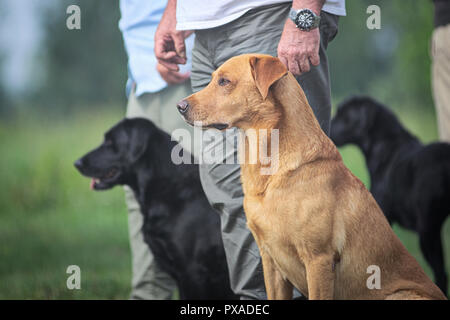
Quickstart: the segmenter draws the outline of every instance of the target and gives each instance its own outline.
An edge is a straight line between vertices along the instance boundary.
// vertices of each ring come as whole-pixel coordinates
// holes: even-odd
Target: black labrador
[[[203,191],[199,177],[198,165],[190,164],[174,164],[171,158],[171,152],[177,143],[171,140],[170,136],[156,127],[152,122],[141,118],[124,119],[107,131],[102,144],[75,162],[75,166],[83,175],[93,178],[91,187],[96,190],[106,190],[118,185],[126,185],[130,186],[139,202],[144,217],[143,232],[145,241],[151,249],[159,266],[174,278],[177,283],[181,299],[233,299],[237,297],[231,292],[227,264],[221,234],[219,216],[211,207]]]
[[[350,143],[356,144],[364,154],[370,175],[371,183],[371,191],[391,224],[395,222],[408,229],[418,232],[420,239],[420,246],[424,256],[433,270],[436,283],[445,294],[447,294],[447,279],[443,254],[443,247],[441,237],[442,226],[450,212],[450,144],[444,143],[435,143],[424,145],[404,128],[392,112],[381,104],[369,97],[353,97],[339,105],[331,126],[331,138],[338,147]]]

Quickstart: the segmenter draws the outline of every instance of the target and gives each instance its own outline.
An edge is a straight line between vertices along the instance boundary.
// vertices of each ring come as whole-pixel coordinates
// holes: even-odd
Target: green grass
[[[73,166],[73,161],[100,142],[104,131],[121,118],[122,111],[116,110],[108,112],[100,112],[82,115],[69,115],[65,121],[48,119],[44,116],[21,116],[18,120],[0,124],[0,176],[3,186],[0,196],[0,299],[127,299],[130,288],[131,270],[127,228],[127,217],[121,187],[108,192],[92,192],[89,188],[89,180],[79,175]],[[81,269],[81,290],[68,290],[66,286],[67,277],[66,270],[69,265],[78,265]]]
[[[45,115],[22,115],[13,120],[0,120],[0,180],[2,184],[0,195],[0,299],[127,299],[130,288],[131,270],[126,211],[122,189],[118,188],[105,192],[93,192],[89,190],[89,181],[77,173],[72,164],[76,159],[101,141],[103,132],[122,117],[123,110],[115,108],[67,115],[64,120],[50,119]],[[432,141],[437,137],[434,115],[406,110],[399,114],[408,127],[425,141]],[[345,162],[358,177],[368,186],[368,176],[361,153],[353,145],[341,149]],[[416,235],[395,226],[395,231],[430,276],[430,271],[420,252]],[[66,270],[69,265],[78,265],[81,269],[81,290],[68,290],[66,286],[67,277]],[[447,270],[450,265],[450,221],[446,222],[444,230]]]

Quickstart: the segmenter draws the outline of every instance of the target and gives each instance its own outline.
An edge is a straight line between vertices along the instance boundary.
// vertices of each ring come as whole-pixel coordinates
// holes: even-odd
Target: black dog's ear
[[[365,135],[368,135],[374,126],[377,120],[377,110],[376,105],[372,99],[366,98],[359,101],[362,106],[359,111],[359,117],[361,120],[361,128],[362,128]]]
[[[352,124],[354,126],[353,131],[359,135],[357,136],[366,136],[375,123],[377,114],[375,106],[376,106],[376,102],[372,98],[365,96],[353,96],[342,102],[338,105],[337,109],[337,116],[346,117]]]
[[[128,137],[129,149],[128,147],[130,160],[133,163],[139,160],[140,158],[145,152],[147,150],[149,137],[148,136],[148,132],[140,125],[137,123],[128,122],[128,133],[129,133]]]
[[[141,141],[132,140],[131,144],[129,145],[131,146],[130,151],[130,158],[132,162],[134,162],[138,161],[140,157],[144,154],[147,148],[147,142]]]

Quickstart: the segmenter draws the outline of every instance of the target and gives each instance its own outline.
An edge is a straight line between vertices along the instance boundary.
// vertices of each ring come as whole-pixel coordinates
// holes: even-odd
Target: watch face
[[[306,29],[306,30],[310,29],[313,25],[314,21],[314,13],[309,10],[303,10],[298,13],[296,21],[296,25],[301,29]]]

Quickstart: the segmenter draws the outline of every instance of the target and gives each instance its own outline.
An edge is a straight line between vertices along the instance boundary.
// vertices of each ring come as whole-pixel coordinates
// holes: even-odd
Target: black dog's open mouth
[[[116,178],[120,171],[116,168],[112,168],[105,174],[100,177],[93,177],[90,184],[90,188],[93,190],[101,190],[109,188],[111,186],[111,182]]]

